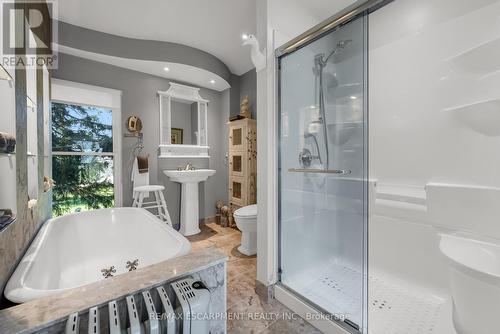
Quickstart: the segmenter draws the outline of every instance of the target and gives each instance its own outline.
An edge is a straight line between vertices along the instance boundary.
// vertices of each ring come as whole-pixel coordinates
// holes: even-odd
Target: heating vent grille
[[[65,334],[81,334],[85,333],[94,334],[104,333],[117,334],[121,334],[125,333],[136,334],[149,333],[153,334],[168,333],[177,333],[173,305],[168,295],[166,288],[162,286],[151,290],[145,291],[139,294],[126,296],[125,300],[114,300],[108,303],[106,306],[94,307],[85,312],[71,314],[67,319],[65,330]],[[159,317],[150,317],[151,314],[157,314]],[[106,312],[107,316],[102,317],[102,312]]]

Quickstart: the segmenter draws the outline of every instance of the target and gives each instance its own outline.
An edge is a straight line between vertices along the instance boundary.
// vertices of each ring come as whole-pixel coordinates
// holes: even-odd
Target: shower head
[[[342,40],[338,42],[334,50],[325,58],[323,53],[315,55],[315,63],[319,65],[320,63],[321,67],[327,66],[326,65],[330,58],[338,53],[342,50],[346,48],[348,45],[352,43],[352,40],[347,39],[349,40]]]
[[[329,55],[324,61],[325,65],[333,55],[335,55],[344,49],[351,43],[352,43],[352,40],[342,40],[338,42],[336,47]]]
[[[352,43],[352,40],[342,40],[337,43],[337,48],[341,48],[342,49],[344,48],[351,43]]]

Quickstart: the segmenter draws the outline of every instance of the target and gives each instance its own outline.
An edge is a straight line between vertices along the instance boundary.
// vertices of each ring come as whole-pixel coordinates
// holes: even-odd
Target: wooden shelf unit
[[[232,210],[256,203],[257,191],[257,135],[256,120],[250,119],[240,119],[229,123],[229,199]]]

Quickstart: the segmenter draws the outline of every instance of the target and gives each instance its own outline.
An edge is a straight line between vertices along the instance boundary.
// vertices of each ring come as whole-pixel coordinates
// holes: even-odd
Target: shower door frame
[[[368,18],[369,14],[395,0],[360,0],[275,50],[274,63],[275,86],[276,136],[277,149],[275,153],[277,157],[277,164],[274,175],[277,187],[275,208],[277,221],[275,251],[276,259],[275,264],[276,282],[274,288],[275,297],[284,304],[294,311],[300,314],[313,313],[323,316],[322,320],[306,319],[325,332],[335,334],[368,333],[368,313],[367,309],[368,297],[368,182],[368,66]],[[281,58],[319,39],[344,25],[358,19],[364,20],[364,31],[363,42],[366,54],[363,61],[364,70],[363,105],[364,121],[363,134],[365,143],[363,165],[366,177],[363,197],[364,216],[364,232],[363,236],[364,246],[363,254],[364,258],[363,291],[363,322],[358,330],[344,321],[331,320],[331,314],[292,289],[281,283],[281,220],[281,125]]]
[[[362,295],[361,306],[363,310],[363,318],[360,324],[353,323],[352,325],[345,321],[335,320],[332,313],[318,305],[290,287],[282,283],[281,275],[282,261],[282,229],[281,222],[282,218],[281,209],[282,211],[281,196],[282,172],[284,171],[281,160],[281,153],[282,149],[281,144],[282,129],[281,108],[281,63],[282,57],[291,54],[331,33],[340,28],[340,24],[329,29],[290,52],[277,57],[276,76],[277,74],[277,93],[278,101],[277,105],[278,117],[277,123],[278,145],[278,173],[277,177],[278,195],[277,207],[278,229],[277,233],[278,239],[278,287],[300,299],[304,303],[317,311],[329,319],[343,331],[338,333],[366,333],[366,316],[365,311],[368,300],[367,293],[367,282],[368,260],[368,243],[367,236],[368,198],[367,179],[363,191],[363,234],[359,240],[363,239],[363,252]],[[366,54],[363,58],[363,79],[364,83],[363,92],[363,139],[364,145],[363,152],[363,175],[367,177],[368,144],[367,123],[368,110],[367,109],[367,48],[367,30],[368,18],[366,13],[362,12],[342,23],[342,25],[350,23],[357,20],[363,20],[364,29],[363,43],[364,53]],[[358,329],[354,325],[359,326]]]

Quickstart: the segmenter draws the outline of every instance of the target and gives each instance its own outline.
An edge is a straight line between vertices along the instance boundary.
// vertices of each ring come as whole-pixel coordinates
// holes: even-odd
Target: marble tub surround
[[[12,80],[9,84],[0,85],[0,93],[2,104],[2,120],[0,124],[0,131],[6,132],[16,135],[16,151],[14,155],[1,157],[0,161],[3,180],[0,183],[1,200],[0,207],[12,209],[16,215],[16,220],[7,226],[0,234],[0,286],[2,290],[21,256],[27,248],[38,229],[50,214],[50,193],[43,193],[43,175],[51,176],[51,171],[46,168],[51,158],[46,151],[49,134],[47,124],[49,109],[49,87],[50,73],[45,69],[39,69],[19,67],[15,69],[7,69]],[[51,45],[51,37],[50,20],[44,20],[37,28],[36,44]],[[20,34],[24,37],[25,20],[15,20],[16,34]],[[39,10],[48,13],[48,8],[41,0]],[[5,307],[9,303],[1,296],[0,301],[0,308]],[[29,207],[28,201],[36,199],[36,204]],[[28,29],[31,39],[34,34]],[[28,109],[28,98],[31,102]]]
[[[225,301],[226,284],[225,273],[227,256],[213,247],[194,252],[131,272],[55,295],[25,303],[17,306],[0,311],[0,333],[30,333],[42,330],[49,332],[62,328],[68,315],[77,312],[84,314],[90,307],[106,305],[108,301],[121,299],[128,295],[156,287],[189,275],[195,278],[200,278],[206,282],[212,293],[211,312],[224,312],[226,307]],[[213,328],[215,333],[225,330],[224,324],[219,321],[214,321]]]
[[[227,310],[228,314],[227,327],[227,333],[282,333],[286,334],[303,333],[321,333],[297,315],[292,319],[284,319],[283,316],[293,314],[289,309],[274,299],[261,298],[255,291],[256,285],[256,256],[246,256],[238,251],[241,239],[241,233],[237,228],[223,227],[214,223],[207,222],[200,226],[201,233],[193,236],[187,237],[191,242],[193,250],[216,249],[227,256]]]
[[[42,194],[35,206],[28,208],[28,203],[20,208],[22,213],[17,216],[15,221],[7,226],[4,230],[0,232],[0,286],[3,290],[9,278],[15,269],[22,256],[37,234],[37,231],[42,227],[43,223],[46,219],[47,213],[46,205],[49,201],[49,194]],[[9,301],[5,299],[2,292],[0,299],[0,309],[11,305]],[[19,183],[17,187],[23,187]]]

